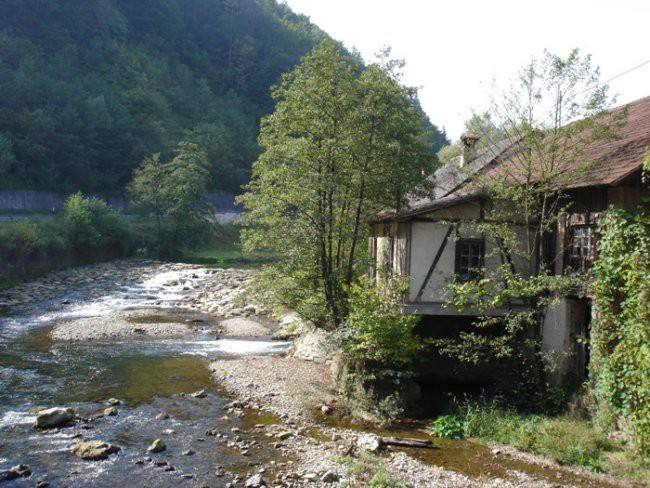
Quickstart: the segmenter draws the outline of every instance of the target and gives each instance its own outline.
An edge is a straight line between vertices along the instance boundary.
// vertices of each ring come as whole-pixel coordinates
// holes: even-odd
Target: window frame
[[[569,230],[569,237],[567,249],[567,264],[573,269],[583,271],[590,268],[594,261],[596,256],[597,236],[597,230],[595,225],[586,224],[584,225],[572,225]],[[580,246],[575,245],[578,231],[583,231],[587,230],[587,235],[580,236]],[[580,250],[579,254],[574,254],[575,248]],[[585,247],[585,241],[587,244]]]
[[[482,278],[482,270],[485,265],[485,238],[461,238],[456,241],[455,271],[456,281],[465,282],[476,280]],[[478,252],[479,266],[474,272],[471,272],[475,269],[468,264],[466,273],[462,271],[464,267],[460,264],[463,257],[463,246],[475,246],[479,245],[479,254]],[[471,252],[467,254],[468,260],[470,260],[474,257]]]

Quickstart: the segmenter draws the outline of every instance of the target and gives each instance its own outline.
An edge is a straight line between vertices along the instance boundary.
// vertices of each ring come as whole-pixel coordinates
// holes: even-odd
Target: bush
[[[431,428],[431,432],[434,436],[438,437],[456,439],[460,439],[465,437],[465,418],[460,415],[444,415],[437,418],[434,422]]]
[[[81,193],[76,193],[68,198],[64,206],[64,227],[70,244],[73,249],[83,254],[110,247],[117,248],[122,251],[128,248],[128,234],[126,226],[120,217],[119,212],[115,211],[102,200],[95,198],[84,198]]]
[[[333,334],[334,343],[339,346],[348,369],[345,379],[345,389],[355,415],[383,424],[392,423],[404,413],[406,402],[403,394],[406,390],[403,380],[412,376],[411,366],[418,356],[428,345],[412,332],[419,321],[419,316],[401,313],[402,296],[408,289],[408,281],[404,279],[395,279],[387,286],[376,286],[367,279],[362,279],[358,284],[351,286],[348,292],[349,315],[346,323]]]
[[[403,295],[408,289],[408,282],[404,279],[396,279],[386,288],[376,286],[367,279],[362,279],[359,284],[351,286],[349,290],[349,314],[347,322],[340,332],[338,339],[345,355],[353,363],[359,363],[381,369],[385,372],[393,372],[397,375],[405,373],[419,354],[425,350],[426,344],[412,332],[419,321],[419,316],[401,313]]]

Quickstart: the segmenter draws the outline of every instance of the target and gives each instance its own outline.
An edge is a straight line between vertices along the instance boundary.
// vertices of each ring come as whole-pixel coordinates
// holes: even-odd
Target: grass
[[[404,482],[386,473],[382,465],[382,459],[378,456],[369,454],[365,454],[358,458],[354,458],[350,456],[338,457],[333,460],[344,466],[346,474],[352,480],[347,480],[340,484],[339,487],[350,488],[354,486],[366,486],[372,488],[406,488],[408,485]],[[356,483],[363,483],[359,485]]]
[[[260,251],[252,253],[244,253],[241,248],[239,241],[239,228],[232,224],[219,225],[211,243],[195,250],[188,250],[183,252],[181,258],[184,262],[222,268],[235,267],[256,268],[268,263],[272,263],[275,259],[275,254],[269,251]]]
[[[197,250],[183,252],[181,258],[182,261],[190,263],[223,268],[236,267],[255,268],[274,261],[275,255],[270,252],[257,252],[248,254],[243,252],[239,244],[230,242],[217,241],[207,246]]]
[[[564,416],[552,417],[541,415],[525,415],[511,411],[479,406],[465,407],[459,414],[439,417],[432,427],[432,434],[442,437],[470,437],[512,446],[520,450],[545,456],[565,465],[578,465],[593,470],[631,479],[645,483],[650,483],[650,462],[642,459],[632,451],[631,447],[620,441],[611,440],[607,435],[587,421]]]

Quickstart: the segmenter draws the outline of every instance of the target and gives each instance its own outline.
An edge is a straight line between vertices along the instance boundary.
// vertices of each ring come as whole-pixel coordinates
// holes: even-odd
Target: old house
[[[462,140],[463,154],[435,172],[436,190],[434,198],[412,201],[407,209],[397,212],[385,212],[372,225],[370,251],[374,263],[372,273],[379,276],[387,269],[397,274],[410,276],[410,290],[405,299],[405,312],[423,314],[422,333],[429,336],[442,337],[467,328],[478,315],[477,310],[456,311],[446,306],[448,285],[454,280],[472,280],[480,266],[497,266],[503,257],[494,251],[497,244],[491,236],[478,233],[462,223],[489,218],[491,209],[489,196],[473,186],[474,176],[480,174],[488,178],[512,164],[521,148],[519,141],[513,138],[502,141],[478,151],[473,150],[476,137],[472,134],[464,134]],[[557,226],[544,242],[544,253],[554,273],[561,274],[569,267],[587,269],[596,257],[597,223],[609,206],[632,208],[642,202],[643,197],[649,195],[648,184],[642,180],[642,162],[650,150],[650,96],[611,111],[609,115],[622,116],[616,139],[603,139],[589,144],[579,159],[560,163],[560,170],[572,175],[564,184],[563,193],[569,197],[570,207],[558,217]],[[588,352],[578,339],[588,334],[591,311],[590,297],[565,296],[559,305],[546,313],[543,334],[544,348],[557,354],[560,364],[557,380],[569,373],[584,377],[588,361]],[[440,359],[424,366],[420,374],[439,380],[449,379],[451,366]],[[479,379],[489,372],[470,368],[453,371],[454,378]],[[494,309],[486,313],[499,316],[504,310]]]

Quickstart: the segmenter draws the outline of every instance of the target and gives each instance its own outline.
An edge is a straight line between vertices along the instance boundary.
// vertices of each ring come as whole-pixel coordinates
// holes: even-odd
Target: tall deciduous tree
[[[135,170],[133,179],[128,188],[131,198],[135,205],[143,210],[156,220],[159,250],[162,254],[173,254],[183,247],[190,247],[194,240],[198,230],[204,229],[209,225],[208,216],[211,209],[207,199],[208,165],[206,156],[194,143],[180,142],[176,151],[176,155],[169,163],[162,163],[158,154],[145,158],[140,167]]]
[[[367,220],[383,208],[404,206],[407,192],[424,187],[421,170],[430,170],[435,160],[425,138],[421,113],[415,105],[415,90],[402,86],[396,73],[397,66],[386,59],[364,68],[359,61],[344,53],[331,42],[324,42],[303,59],[300,65],[285,76],[273,92],[277,110],[262,121],[260,139],[264,151],[253,167],[253,176],[240,200],[248,210],[244,220],[249,226],[243,233],[243,241],[247,249],[264,247],[273,249],[281,255],[281,261],[273,270],[283,298],[302,313],[324,326],[337,327],[347,316],[346,290],[365,267]]]
[[[505,309],[505,317],[482,317],[476,330],[461,333],[459,340],[440,341],[441,350],[447,354],[474,363],[516,357],[523,361],[536,358],[530,369],[510,368],[515,371],[532,373],[522,379],[530,385],[543,385],[544,359],[541,348],[542,326],[546,310],[569,292],[585,282],[580,270],[560,276],[553,274],[555,256],[544,255],[544,240],[557,224],[558,216],[570,208],[572,202],[565,190],[589,162],[582,163],[586,148],[596,140],[614,136],[619,121],[603,114],[609,100],[606,94],[607,87],[599,83],[599,71],[591,66],[590,56],[582,57],[576,49],[565,59],[547,52],[541,60],[535,60],[521,70],[519,77],[508,90],[493,99],[492,117],[513,146],[502,165],[478,177],[473,184],[475,190],[481,190],[489,199],[488,218],[484,220],[461,222],[493,242],[491,254],[485,257],[485,262],[503,263],[483,268],[476,279],[452,284],[449,291],[453,308],[485,311]],[[505,325],[502,335],[486,335],[481,327],[497,324]],[[520,392],[516,392],[520,400],[531,400]]]

